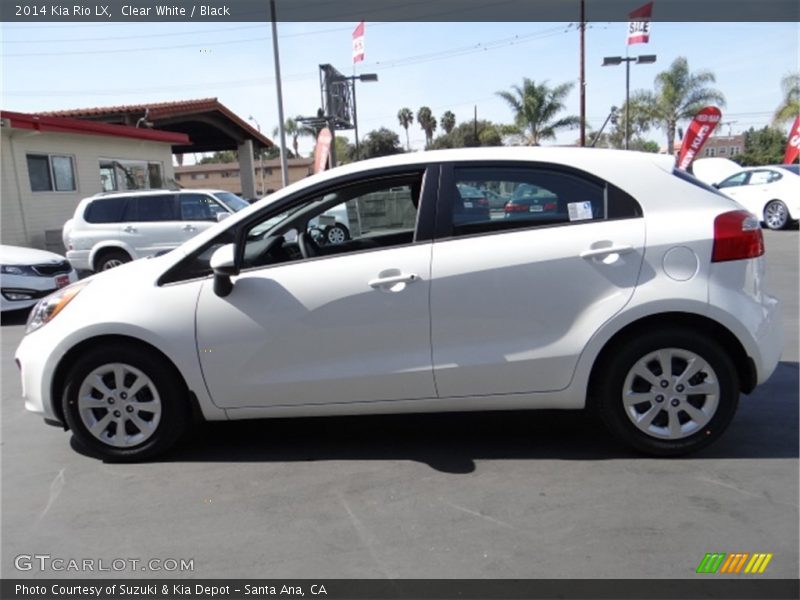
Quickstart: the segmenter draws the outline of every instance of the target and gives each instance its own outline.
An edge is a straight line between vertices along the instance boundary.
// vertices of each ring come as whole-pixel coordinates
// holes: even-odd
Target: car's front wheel
[[[177,373],[144,349],[125,345],[109,345],[89,351],[78,359],[67,375],[63,398],[63,410],[67,423],[80,443],[104,459],[116,461],[133,461],[149,459],[165,451],[179,439],[190,419],[190,414],[186,391]]]
[[[687,329],[655,331],[639,338],[631,338],[607,357],[600,366],[604,373],[597,373],[600,384],[599,402],[603,419],[614,434],[640,451],[659,456],[673,456],[695,451],[714,441],[728,426],[736,410],[739,396],[738,376],[730,357],[716,341]]]
[[[764,221],[767,227],[772,230],[779,230],[783,229],[788,225],[790,218],[787,206],[781,200],[772,200],[765,206],[764,213]]]

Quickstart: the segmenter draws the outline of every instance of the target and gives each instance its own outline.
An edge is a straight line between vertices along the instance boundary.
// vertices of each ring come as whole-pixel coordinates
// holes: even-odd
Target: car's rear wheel
[[[787,206],[781,200],[772,200],[765,206],[764,213],[764,221],[767,227],[772,230],[778,230],[783,229],[788,225],[790,218]]]
[[[89,351],[78,360],[68,374],[63,398],[64,414],[68,425],[81,444],[104,459],[116,461],[133,461],[149,459],[165,451],[179,439],[191,418],[186,390],[177,374],[151,354],[133,346],[111,345]]]
[[[324,231],[324,240],[327,245],[335,245],[343,243],[351,238],[348,228],[339,223],[335,224],[327,227]]]
[[[101,253],[96,260],[96,266],[95,271],[104,271],[114,268],[131,261],[131,257],[124,251],[120,250],[108,250]]]
[[[631,338],[613,351],[599,367],[606,372],[597,374],[596,381],[601,381],[599,398],[601,415],[612,432],[619,438],[641,451],[660,456],[673,456],[695,451],[714,441],[729,425],[738,405],[739,385],[737,373],[729,356],[716,341],[689,330],[677,329],[673,331],[659,330],[638,338]]]

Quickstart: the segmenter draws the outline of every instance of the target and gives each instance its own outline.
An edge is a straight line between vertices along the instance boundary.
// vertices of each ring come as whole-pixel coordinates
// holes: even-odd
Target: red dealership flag
[[[365,56],[364,42],[365,24],[362,20],[357,26],[353,32],[352,37],[353,63],[359,62],[364,60]]]
[[[630,45],[640,43],[648,43],[649,41],[653,2],[651,2],[629,13],[629,18],[627,44]]]
[[[709,106],[702,109],[696,114],[689,127],[684,137],[677,161],[677,168],[686,171],[700,151],[721,119],[721,112],[718,107]]]
[[[796,119],[790,131],[783,164],[791,164],[795,162],[800,154],[800,114]]]

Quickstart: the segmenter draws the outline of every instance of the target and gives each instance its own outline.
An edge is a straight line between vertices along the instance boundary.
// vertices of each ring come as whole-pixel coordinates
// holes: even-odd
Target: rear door
[[[444,168],[438,209],[437,239],[433,247],[431,301],[432,337],[435,380],[440,397],[563,390],[569,383],[581,352],[596,329],[626,305],[633,292],[642,263],[645,234],[644,218],[636,201],[619,189],[582,172],[551,166],[530,166],[518,163],[462,164]],[[493,209],[486,219],[464,218],[459,211],[458,192],[459,183],[511,196],[525,185],[548,200],[525,213]]]
[[[161,251],[173,249],[184,241],[183,224],[180,219],[175,194],[171,193],[131,196],[126,215],[126,220],[121,229],[121,239],[134,249],[138,258],[154,255]]]

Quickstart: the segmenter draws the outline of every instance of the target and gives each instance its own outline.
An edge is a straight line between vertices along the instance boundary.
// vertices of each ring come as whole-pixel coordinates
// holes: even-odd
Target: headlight
[[[66,306],[90,281],[85,280],[66,287],[44,298],[38,302],[31,312],[27,322],[26,334],[30,333],[38,329],[56,317]]]
[[[5,274],[14,275],[31,276],[35,276],[36,274],[30,266],[18,265],[0,265],[0,273]]]

